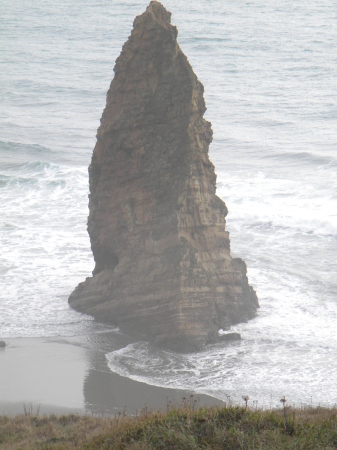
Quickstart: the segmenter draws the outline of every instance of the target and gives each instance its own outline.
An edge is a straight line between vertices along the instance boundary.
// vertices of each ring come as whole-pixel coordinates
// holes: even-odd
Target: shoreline
[[[43,415],[50,414],[90,414],[113,415],[125,412],[129,414],[139,414],[143,409],[166,412],[168,405],[182,405],[184,397],[191,403],[201,406],[222,406],[225,402],[210,396],[179,389],[158,387],[124,377],[112,372],[108,367],[105,355],[108,349],[93,348],[81,337],[73,338],[17,338],[5,339],[7,346],[0,349],[0,415],[15,415],[27,413]]]

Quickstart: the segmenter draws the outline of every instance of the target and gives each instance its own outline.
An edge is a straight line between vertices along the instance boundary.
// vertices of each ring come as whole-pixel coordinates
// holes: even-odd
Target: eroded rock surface
[[[78,286],[69,298],[70,305],[77,310],[91,315],[99,320],[111,322],[136,338],[148,340],[160,346],[182,351],[201,349],[204,344],[218,340],[218,330],[254,317],[258,304],[256,293],[248,284],[245,263],[240,259],[231,259],[229,235],[225,229],[226,205],[216,194],[216,177],[213,164],[209,160],[208,151],[212,136],[211,124],[202,118],[206,109],[203,97],[203,88],[177,43],[177,29],[169,23],[171,14],[159,3],[153,0],[144,13],[135,19],[132,34],[124,45],[114,69],[115,75],[107,95],[107,103],[103,113],[89,172],[90,188],[88,230],[96,265],[92,276]]]

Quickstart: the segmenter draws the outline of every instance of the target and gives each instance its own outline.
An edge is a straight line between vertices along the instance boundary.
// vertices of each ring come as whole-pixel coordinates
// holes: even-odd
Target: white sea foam
[[[1,212],[0,217],[0,240],[3,251],[0,260],[0,266],[3,270],[0,276],[2,285],[0,311],[0,321],[1,335],[5,337],[12,336],[59,335],[59,324],[72,324],[67,329],[67,333],[73,334],[79,331],[77,324],[83,322],[83,317],[69,308],[67,304],[67,297],[76,284],[89,274],[93,264],[85,226],[86,220],[86,211],[87,173],[85,168],[75,169],[42,162],[23,163],[19,168],[6,171],[7,183],[0,191]]]
[[[242,334],[242,340],[229,343],[210,346],[207,350],[194,354],[184,355],[152,348],[148,343],[135,343],[107,355],[109,367],[120,375],[151,384],[167,387],[179,387],[213,395],[226,401],[228,395],[236,402],[241,402],[241,396],[248,392],[252,400],[258,400],[261,406],[269,406],[272,397],[272,405],[276,407],[278,399],[286,394],[293,404],[310,403],[312,396],[314,403],[332,405],[337,402],[337,397],[332,381],[337,375],[337,365],[335,361],[337,342],[335,331],[337,316],[337,306],[335,301],[329,301],[312,292],[305,292],[302,282],[296,282],[293,276],[283,277],[277,272],[252,270],[250,276],[260,294],[261,307],[257,318],[245,324],[240,324],[230,329]]]

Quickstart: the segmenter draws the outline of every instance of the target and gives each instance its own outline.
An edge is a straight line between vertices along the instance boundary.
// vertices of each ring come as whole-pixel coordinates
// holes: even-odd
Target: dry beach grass
[[[83,416],[75,414],[42,416],[34,415],[28,410],[25,415],[19,415],[14,417],[0,416],[0,449],[9,449],[147,449],[312,449],[337,449],[337,408],[313,408],[309,407],[300,409],[288,408],[268,411],[264,410],[251,410],[236,406],[194,408],[185,402],[182,406],[169,408],[169,412],[149,412],[146,407],[137,417],[121,413],[113,417]]]

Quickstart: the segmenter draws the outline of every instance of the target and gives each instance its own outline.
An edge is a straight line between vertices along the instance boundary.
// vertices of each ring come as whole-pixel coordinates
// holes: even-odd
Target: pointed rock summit
[[[177,43],[177,29],[169,23],[171,15],[159,2],[152,1],[144,13],[136,18],[132,32],[116,62],[114,78],[111,83],[89,170],[90,188],[88,230],[96,266],[92,276],[78,286],[69,298],[70,305],[77,310],[92,315],[98,320],[111,322],[135,338],[147,340],[159,346],[181,351],[199,350],[205,343],[218,341],[218,330],[255,317],[258,301],[255,292],[248,284],[245,262],[230,256],[229,234],[225,229],[226,205],[216,194],[216,176],[208,155],[212,134],[211,124],[203,118],[206,109],[203,94],[203,87]]]

